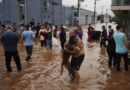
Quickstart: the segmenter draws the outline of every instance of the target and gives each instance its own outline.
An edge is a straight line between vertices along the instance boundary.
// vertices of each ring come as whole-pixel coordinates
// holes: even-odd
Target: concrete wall
[[[12,20],[12,24],[14,21],[15,23],[19,23],[19,10],[17,0],[13,0],[13,3],[12,0],[3,0],[3,4],[2,2],[3,6],[3,15],[2,19],[3,17],[3,22],[6,23],[7,22],[11,22]]]
[[[24,11],[21,13],[25,15],[25,22],[26,24],[30,22],[33,17],[35,21],[35,23],[41,22],[40,23],[44,24],[46,22],[53,23],[51,24],[58,25],[62,24],[65,25],[73,25],[74,20],[74,16],[73,9],[69,7],[62,6],[62,0],[47,0],[49,2],[49,6],[47,7],[46,8],[44,3],[46,0],[25,0],[25,4],[23,6],[22,10]],[[12,0],[3,0],[3,2],[0,6],[0,20],[4,22],[9,21],[16,22],[18,24],[20,23],[20,19],[19,18],[21,14],[19,14],[19,5],[17,1],[18,0],[13,0],[13,3]],[[88,23],[92,23],[92,20],[93,12],[92,12],[85,10],[81,9],[80,11],[81,15],[80,13],[80,23],[83,25]],[[86,22],[86,19],[86,15],[88,15],[88,18]]]
[[[91,11],[86,10],[82,9],[80,9],[80,22],[78,22],[82,25],[85,25],[91,23],[93,23],[93,17],[94,13]]]
[[[52,23],[56,25],[60,25],[62,22],[62,0],[53,0],[51,1],[55,3],[52,4]],[[58,4],[53,4],[56,3]]]
[[[63,7],[62,10],[62,23],[65,25],[74,25],[77,18],[78,17],[74,17],[74,10],[76,10],[69,7]],[[93,23],[93,17],[94,13],[91,11],[86,10],[82,9],[80,9],[80,19],[79,17],[80,21],[80,23],[79,21],[80,25],[87,25],[85,24]],[[88,17],[86,20],[86,16],[88,16]]]
[[[0,3],[0,21],[2,24],[3,20],[3,7],[1,1]]]
[[[46,0],[25,0],[25,5],[23,7],[24,11],[23,9],[25,16],[25,23],[29,23],[33,17],[36,23],[38,22],[42,23],[47,22],[58,25],[62,23],[62,0],[48,0],[49,2],[49,8],[48,6],[46,10],[45,11],[44,1]],[[19,5],[17,1],[18,0],[13,0],[13,3],[12,0],[3,0],[3,1],[0,6],[0,9],[3,9],[1,10],[0,11],[0,20],[4,22],[10,21],[15,22],[19,24],[20,23],[19,20],[20,22],[19,17]]]
[[[72,25],[73,21],[73,10],[69,7],[62,7],[62,24],[67,25]]]
[[[26,6],[25,13],[26,23],[29,23],[33,17],[36,23],[39,22],[41,23],[42,21],[41,15],[42,17],[41,13],[42,9],[41,11],[42,7],[41,6],[42,4],[42,0],[26,0],[25,5],[26,5],[25,8]]]
[[[95,12],[87,11],[86,10],[86,15],[88,15],[88,19],[87,24],[93,23],[94,13]]]
[[[30,22],[33,17],[35,21],[38,22],[43,23],[48,22],[54,24],[61,24],[61,16],[62,18],[61,13],[62,15],[61,10],[61,6],[62,8],[61,3],[62,0],[49,0],[49,6],[47,7],[46,8],[44,4],[45,0],[26,0],[26,9],[27,7],[26,12],[26,19],[27,21],[25,22]]]

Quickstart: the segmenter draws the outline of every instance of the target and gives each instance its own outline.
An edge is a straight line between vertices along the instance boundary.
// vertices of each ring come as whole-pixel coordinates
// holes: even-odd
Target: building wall
[[[13,21],[12,23],[16,22],[17,24],[19,21],[19,12],[18,5],[19,5],[17,1],[18,0],[13,0],[13,3],[12,0],[8,0],[10,1],[10,6],[12,6],[8,8],[10,8],[10,20]]]
[[[58,25],[62,24],[62,0],[52,0],[53,4],[52,2],[52,24]]]
[[[25,15],[25,21],[24,21],[26,24],[30,22],[33,17],[36,23],[38,23],[39,22],[43,24],[46,22],[53,23],[51,24],[58,25],[62,24],[65,25],[73,25],[74,23],[75,18],[74,15],[73,9],[69,7],[62,6],[62,0],[25,0],[25,2],[22,7],[23,7],[22,10],[23,12],[21,13]],[[3,0],[3,1],[0,5],[0,20],[4,22],[5,23],[7,21],[11,21],[12,23],[15,22],[18,24],[20,24],[21,19],[20,19],[19,8],[19,2],[18,4],[17,0],[13,0],[13,3],[12,0]],[[80,20],[80,24],[85,24],[92,23],[93,12],[81,9],[80,12],[81,10],[80,14],[81,12]],[[49,2],[49,5],[46,7],[44,2],[47,1]],[[87,21],[86,19],[86,14],[88,17]]]
[[[62,15],[61,10],[61,6],[62,8],[61,4],[62,0],[48,0],[49,4],[50,5],[46,7],[44,4],[45,0],[26,0],[26,7],[27,7],[26,11],[27,15],[26,18],[27,16],[26,20],[28,20],[25,22],[30,22],[33,17],[35,21],[38,22],[43,23],[48,22],[54,24],[61,24],[61,16],[62,18],[61,13]]]
[[[3,20],[3,9],[2,2],[0,2],[0,21],[2,24]]]
[[[3,20],[4,23],[9,22],[14,23],[14,22],[17,23],[19,22],[19,12],[17,0],[13,0],[13,2],[10,0],[3,0],[2,4],[3,10],[3,18],[2,16]],[[13,22],[11,22],[11,21],[12,21]]]
[[[42,9],[41,11],[42,0],[26,0],[25,5],[26,5],[25,8],[26,6],[25,12],[25,16],[26,20],[25,18],[27,24],[28,23],[30,22],[33,17],[36,23],[39,22],[41,23],[42,22],[41,19],[42,21],[41,15],[42,17],[41,13]]]
[[[78,23],[79,22],[80,25],[86,25],[92,23],[93,23],[93,17],[94,13],[91,11],[86,10],[84,9],[80,9],[79,14],[79,18],[78,16],[78,12],[76,8],[74,8],[73,13],[73,23],[74,25]],[[78,21],[78,20],[79,20],[80,21]]]
[[[72,25],[73,21],[73,10],[69,7],[64,7],[66,6],[62,7],[62,24],[67,25]]]
[[[82,25],[84,25],[88,24],[93,23],[93,14],[94,16],[93,12],[87,10],[81,9],[80,10],[80,19],[79,23]]]
[[[130,20],[130,0],[113,0],[112,3],[112,9],[114,12],[116,16],[116,17],[120,18],[117,23],[121,24],[125,27],[125,31],[128,36],[128,37],[130,41],[130,24],[129,26]],[[116,6],[116,10],[115,7],[114,6]]]
[[[62,4],[62,0],[48,0],[47,1],[49,1],[49,8],[48,6],[46,11],[44,8],[45,8],[44,4],[45,3],[43,2],[47,0],[29,0],[25,0],[25,5],[23,7],[24,11],[23,9],[25,16],[25,23],[29,23],[33,17],[34,19],[36,22],[36,23],[38,22],[43,23],[47,21],[47,22],[55,24],[61,24],[62,19],[60,18],[62,18],[61,13],[62,15],[61,11],[62,9],[61,10]],[[0,20],[4,22],[10,21],[15,22],[19,24],[20,23],[19,16],[19,5],[17,1],[18,0],[13,0],[13,2],[10,0],[3,0],[3,1],[0,5],[0,9],[3,9],[1,10],[0,11]],[[58,5],[56,4],[54,3],[58,3]]]

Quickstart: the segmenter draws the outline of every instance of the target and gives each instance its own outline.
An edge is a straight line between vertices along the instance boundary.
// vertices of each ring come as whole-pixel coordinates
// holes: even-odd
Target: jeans
[[[26,60],[31,59],[32,52],[33,46],[26,46],[27,57]]]
[[[121,57],[123,57],[124,61],[125,72],[126,71],[128,70],[128,53],[121,54],[117,53],[116,54],[117,66],[117,71],[120,71],[120,67]]]
[[[108,62],[108,66],[111,67],[113,65],[115,68],[117,63],[116,60],[116,56],[115,52],[111,52],[109,51],[107,52],[108,54],[109,59]]]
[[[11,58],[13,57],[14,60],[17,67],[17,70],[20,71],[21,71],[21,64],[19,56],[18,51],[5,51],[5,60],[7,71],[8,72],[12,72],[11,63]]]
[[[102,46],[106,47],[106,39],[102,37],[101,38],[100,47],[102,47]]]
[[[61,43],[62,51],[64,49],[64,45],[66,41],[61,41]]]
[[[48,40],[46,41],[47,45],[46,43],[47,47],[48,48],[52,49],[52,40]]]

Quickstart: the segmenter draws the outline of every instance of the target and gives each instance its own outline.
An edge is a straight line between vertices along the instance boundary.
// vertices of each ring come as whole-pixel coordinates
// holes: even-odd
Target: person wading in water
[[[70,73],[72,77],[73,78],[71,78],[74,83],[79,84],[80,77],[79,70],[82,63],[84,59],[84,55],[85,57],[84,52],[84,48],[82,40],[77,36],[75,31],[70,31],[69,34],[69,39],[67,43],[68,44],[65,44],[64,52],[66,52],[72,55],[71,62],[69,64],[70,66],[70,70],[71,72]],[[69,60],[67,61],[69,62]]]

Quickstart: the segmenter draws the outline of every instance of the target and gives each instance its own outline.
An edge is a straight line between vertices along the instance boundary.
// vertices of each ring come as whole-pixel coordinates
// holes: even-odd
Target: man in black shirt
[[[18,52],[17,47],[18,41],[19,43],[19,38],[17,34],[14,32],[13,33],[13,29],[12,26],[8,25],[6,27],[6,32],[3,33],[1,37],[1,39],[4,49],[5,56],[5,60],[6,64],[7,72],[12,72],[11,63],[11,58],[13,57],[16,64],[18,72],[19,71],[21,71],[21,64]]]
[[[100,47],[104,46],[105,47],[106,47],[107,35],[107,30],[104,25],[103,27],[102,25],[102,29],[101,38]]]

